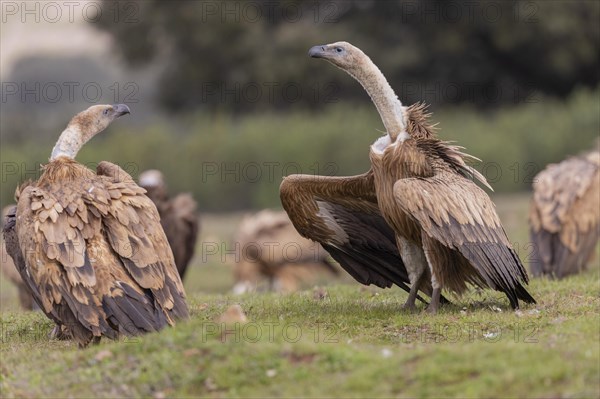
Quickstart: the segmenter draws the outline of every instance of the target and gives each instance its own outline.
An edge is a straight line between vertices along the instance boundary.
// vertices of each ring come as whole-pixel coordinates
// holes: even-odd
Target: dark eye
[[[336,47],[335,50],[336,52],[340,53],[344,50],[340,47]]]
[[[105,109],[103,112],[104,115],[108,115],[109,111],[109,109]]]

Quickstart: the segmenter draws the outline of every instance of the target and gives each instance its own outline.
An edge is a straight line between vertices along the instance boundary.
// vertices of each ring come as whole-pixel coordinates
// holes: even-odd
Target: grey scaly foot
[[[425,274],[426,273],[422,273],[413,283],[408,297],[407,300],[403,306],[403,309],[408,310],[411,312],[415,312],[416,310],[416,300],[421,283]]]
[[[433,291],[430,303],[426,309],[430,314],[436,314],[439,308],[440,304],[441,288],[437,287],[439,288],[434,288]]]

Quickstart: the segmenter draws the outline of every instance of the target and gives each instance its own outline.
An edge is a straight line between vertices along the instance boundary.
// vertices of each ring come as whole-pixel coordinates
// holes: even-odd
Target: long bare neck
[[[393,142],[402,133],[406,133],[405,108],[400,101],[382,73],[376,65],[372,62],[368,56],[363,55],[358,65],[347,72],[355,78],[364,88],[370,96],[378,111],[387,132]]]
[[[50,161],[62,156],[74,159],[81,148],[91,137],[84,137],[76,126],[69,125],[62,133],[54,147],[51,154]]]

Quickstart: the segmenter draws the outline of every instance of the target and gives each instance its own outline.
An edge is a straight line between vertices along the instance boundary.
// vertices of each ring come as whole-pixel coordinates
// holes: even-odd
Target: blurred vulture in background
[[[20,304],[24,310],[31,310],[35,308],[33,299],[16,266],[12,258],[8,255],[4,239],[1,244],[1,251],[0,268],[4,277],[13,284],[14,284],[17,289]],[[2,226],[6,220],[7,216],[10,212],[14,213],[16,206],[14,205],[3,207],[2,214]]]
[[[183,279],[190,261],[194,255],[196,242],[199,232],[199,216],[197,210],[197,203],[189,193],[183,193],[178,195],[173,198],[169,198],[166,185],[164,181],[163,174],[157,170],[148,170],[141,173],[139,177],[139,185],[147,190],[146,195],[153,201],[157,208],[160,216],[162,225],[172,250],[179,275]]]
[[[548,275],[559,279],[582,271],[592,258],[600,235],[600,140],[598,140],[594,150],[567,159],[557,164],[550,164],[535,177],[533,185],[533,197],[531,202],[529,219],[530,225],[530,238],[534,249],[531,256],[531,270],[534,276]]]
[[[117,165],[106,162],[99,162],[96,173],[73,160],[84,144],[122,115],[129,114],[129,109],[125,104],[93,106],[75,116],[60,136],[38,181],[26,184],[17,191],[17,214],[8,214],[4,230],[7,249],[34,298],[44,313],[82,346],[99,341],[102,336],[115,339],[159,330],[189,316],[183,286],[178,274],[170,247],[160,224],[156,207],[127,173]]]
[[[461,152],[459,148],[437,138],[423,106],[417,104],[409,107],[403,106],[380,70],[361,50],[346,42],[338,42],[327,45],[315,46],[309,50],[309,56],[324,59],[348,73],[360,83],[370,96],[381,118],[387,132],[371,146],[370,153],[372,181],[365,174],[361,181],[331,179],[329,187],[324,186],[328,181],[322,178],[306,188],[314,190],[321,183],[321,190],[330,198],[332,193],[353,186],[355,191],[352,197],[373,215],[375,202],[385,220],[394,232],[398,249],[403,262],[395,265],[398,271],[408,272],[411,288],[405,307],[414,309],[418,291],[431,292],[430,312],[436,313],[441,302],[441,290],[445,288],[459,294],[465,292],[469,283],[482,288],[487,287],[506,293],[512,308],[518,308],[520,299],[530,304],[536,302],[522,285],[529,281],[526,271],[508,239],[490,198],[473,180],[489,187],[484,177],[464,162],[471,157]],[[337,208],[322,200],[323,196],[317,192],[312,203],[299,215],[293,215],[294,199],[286,194],[287,186],[297,178],[291,177],[281,188],[283,204],[300,232],[322,229],[317,223],[306,222],[317,213],[328,231],[337,233],[344,245],[349,243],[347,231],[337,215]]]
[[[268,210],[263,210],[255,214],[245,216],[239,226],[234,238],[235,244],[239,250],[241,257],[236,263],[234,273],[235,280],[234,293],[238,294],[255,290],[266,277],[270,289],[279,292],[287,293],[296,291],[303,285],[314,283],[321,278],[333,277],[339,274],[337,267],[329,259],[326,252],[317,244],[300,236],[295,229],[285,212]]]

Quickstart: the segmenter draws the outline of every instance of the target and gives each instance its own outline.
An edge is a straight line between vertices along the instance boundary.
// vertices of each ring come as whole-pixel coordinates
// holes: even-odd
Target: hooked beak
[[[325,56],[325,46],[321,45],[317,45],[309,49],[308,55],[313,58],[324,58]]]
[[[128,106],[124,104],[114,104],[113,107],[114,113],[116,118],[126,114],[130,114],[131,112]]]

